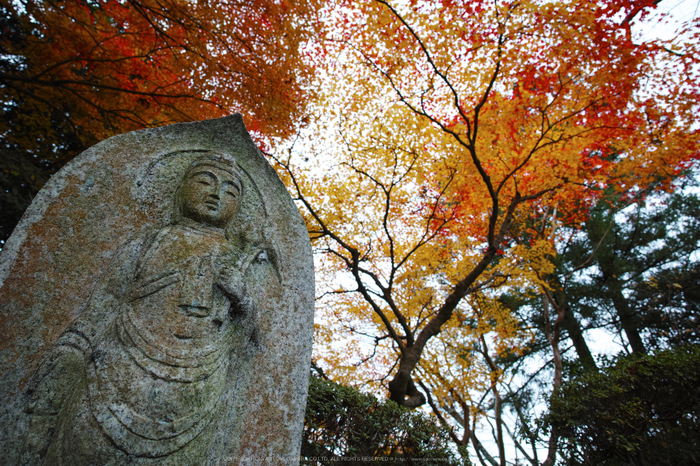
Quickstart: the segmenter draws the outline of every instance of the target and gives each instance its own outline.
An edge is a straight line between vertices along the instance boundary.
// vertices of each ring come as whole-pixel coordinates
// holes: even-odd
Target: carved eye
[[[195,174],[192,179],[195,183],[200,184],[206,186],[210,186],[214,184],[215,178],[211,173],[205,171],[201,172]]]
[[[224,193],[228,195],[229,195],[234,198],[238,197],[237,196],[237,193],[233,191],[229,190],[228,190]]]

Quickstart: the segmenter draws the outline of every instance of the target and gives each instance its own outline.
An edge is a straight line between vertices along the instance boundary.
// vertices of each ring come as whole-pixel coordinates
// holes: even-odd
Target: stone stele
[[[281,181],[251,140],[239,115],[215,120],[174,125],[115,136],[89,149],[53,176],[34,200],[0,255],[0,463],[29,465],[298,464],[313,336],[314,275],[310,244],[304,222]]]

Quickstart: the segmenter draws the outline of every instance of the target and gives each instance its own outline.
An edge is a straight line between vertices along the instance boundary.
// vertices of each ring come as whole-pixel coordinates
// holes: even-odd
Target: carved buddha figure
[[[226,376],[237,349],[247,345],[254,331],[255,313],[245,295],[243,278],[247,269],[258,256],[265,257],[261,249],[234,245],[228,237],[245,189],[237,165],[221,157],[207,156],[194,161],[186,172],[176,195],[176,215],[172,224],[143,234],[123,246],[97,285],[82,315],[62,336],[57,344],[54,359],[45,365],[44,375],[39,377],[28,407],[32,420],[24,462],[33,463],[40,459],[48,464],[103,463],[117,457],[126,460],[167,457],[192,443],[216,417],[225,398]]]

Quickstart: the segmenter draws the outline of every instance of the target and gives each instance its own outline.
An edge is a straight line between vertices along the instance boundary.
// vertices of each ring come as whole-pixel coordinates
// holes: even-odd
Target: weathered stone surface
[[[276,174],[251,142],[239,115],[218,120],[175,125],[125,134],[106,140],[82,154],[54,176],[37,196],[0,255],[0,464],[289,464],[298,463],[313,332],[313,261],[303,220]]]

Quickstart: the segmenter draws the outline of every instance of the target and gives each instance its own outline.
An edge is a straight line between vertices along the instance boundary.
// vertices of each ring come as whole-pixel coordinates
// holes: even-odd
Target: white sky
[[[664,25],[658,25],[653,21],[646,21],[646,24],[640,25],[638,21],[633,23],[633,32],[646,39],[656,38],[666,40],[675,38],[675,33],[680,24],[696,19],[700,13],[700,0],[663,0],[657,7],[657,12],[649,19],[653,19],[659,15],[667,15]]]

